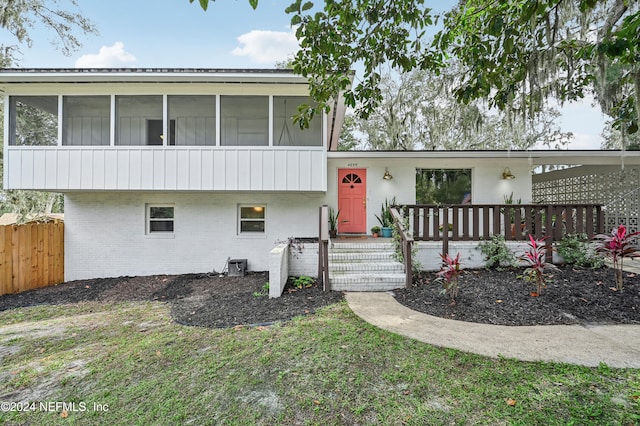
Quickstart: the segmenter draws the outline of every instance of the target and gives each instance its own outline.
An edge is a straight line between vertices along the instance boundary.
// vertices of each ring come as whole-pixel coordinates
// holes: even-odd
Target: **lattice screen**
[[[638,219],[640,207],[640,168],[635,167],[622,169],[601,168],[584,166],[534,176],[533,183],[533,201],[537,203],[596,203],[603,204],[605,208],[605,229],[609,230],[621,223],[626,225],[632,233],[638,230]]]

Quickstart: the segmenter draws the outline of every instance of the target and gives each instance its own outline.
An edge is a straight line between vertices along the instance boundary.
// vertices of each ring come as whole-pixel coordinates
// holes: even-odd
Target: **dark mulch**
[[[550,272],[549,282],[539,297],[532,297],[529,293],[536,290],[536,285],[517,277],[523,274],[523,269],[491,270],[472,270],[460,277],[459,292],[455,305],[450,305],[450,300],[441,294],[442,284],[435,281],[435,274],[422,274],[419,284],[410,289],[399,289],[394,292],[398,301],[409,308],[435,316],[470,322],[505,325],[592,324],[629,323],[640,324],[640,277],[630,273],[624,273],[624,288],[622,292],[615,291],[614,272],[611,268],[592,269],[564,266]]]
[[[605,268],[595,270],[583,268],[562,267],[552,272],[547,286],[539,297],[530,297],[536,286],[521,279],[522,269],[467,271],[460,279],[460,292],[455,305],[451,306],[449,300],[441,293],[442,285],[434,281],[435,276],[431,273],[422,274],[416,286],[410,289],[399,289],[394,292],[398,301],[409,308],[435,316],[471,322],[506,325],[623,323],[640,323],[640,277],[625,272],[625,287],[623,292],[614,291],[613,270]],[[176,322],[188,325],[211,327],[266,324],[312,313],[319,308],[342,300],[343,294],[339,292],[323,292],[316,282],[312,287],[298,290],[288,286],[281,298],[270,299],[265,294],[264,284],[268,281],[268,273],[250,273],[244,277],[232,277],[203,274],[168,276],[124,277],[75,281],[13,295],[0,296],[0,310],[44,304],[56,305],[84,302],[164,301],[170,304],[172,316]]]
[[[319,308],[342,300],[344,294],[337,292],[323,292],[317,283],[311,287],[298,290],[288,286],[281,298],[268,299],[264,285],[268,280],[268,272],[248,273],[245,277],[232,277],[203,274],[193,274],[173,276],[162,275],[158,276],[104,278],[69,282],[55,286],[33,290],[18,294],[0,296],[0,311],[13,308],[47,304],[52,305],[85,302],[111,303],[129,301],[163,301],[170,304],[172,316],[176,322],[188,325],[211,327],[230,327],[238,325],[255,325],[287,320],[297,316],[312,313]]]

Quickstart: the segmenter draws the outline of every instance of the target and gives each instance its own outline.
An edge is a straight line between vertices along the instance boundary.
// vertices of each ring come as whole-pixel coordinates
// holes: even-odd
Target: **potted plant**
[[[379,221],[382,228],[381,231],[381,236],[385,238],[390,238],[392,235],[393,217],[391,213],[391,206],[396,204],[396,200],[394,196],[390,203],[386,198],[381,208],[381,215],[376,215],[377,220]]]
[[[377,238],[379,235],[381,231],[381,227],[376,225],[371,228],[371,230],[373,238]]]
[[[515,238],[515,215],[514,208],[509,207],[508,209],[509,221],[511,236]],[[513,191],[509,196],[505,195],[503,197],[505,205],[518,205],[522,204],[522,199],[520,198],[514,201],[513,196]],[[521,223],[521,230],[525,229],[524,228],[524,223]],[[504,213],[504,207],[501,212]]]
[[[330,238],[336,238],[337,234],[338,219],[339,217],[340,212],[339,210],[335,211],[331,206],[329,209],[329,234]]]

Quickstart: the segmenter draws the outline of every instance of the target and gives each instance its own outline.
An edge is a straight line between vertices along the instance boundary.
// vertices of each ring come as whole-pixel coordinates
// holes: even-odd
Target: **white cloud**
[[[75,68],[104,68],[117,67],[134,62],[135,62],[136,58],[133,54],[125,51],[123,42],[116,42],[111,46],[102,46],[98,54],[89,54],[81,56],[75,63]]]
[[[253,30],[238,37],[237,39],[241,46],[234,49],[231,53],[237,56],[247,56],[254,62],[263,64],[270,63],[272,64],[278,61],[286,60],[288,56],[298,50],[298,43],[293,30],[289,32],[263,31],[261,30]]]

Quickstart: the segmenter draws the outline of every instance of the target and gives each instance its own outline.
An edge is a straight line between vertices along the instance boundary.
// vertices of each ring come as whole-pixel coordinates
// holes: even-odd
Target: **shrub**
[[[617,289],[621,291],[623,288],[623,259],[626,257],[640,257],[638,253],[638,249],[632,244],[634,239],[640,234],[640,232],[628,233],[626,227],[622,224],[612,230],[610,235],[602,234],[597,235],[595,239],[601,241],[597,251],[612,260],[615,273],[615,280]]]
[[[393,227],[392,231],[392,235],[394,247],[393,257],[397,262],[404,263],[404,258],[402,242],[402,237],[397,227]],[[420,271],[422,270],[422,266],[420,262],[416,259],[418,251],[418,245],[417,241],[414,241],[412,247],[411,253],[412,265],[412,274],[415,276],[419,275]],[[409,229],[409,218],[404,216],[403,221],[404,229]]]
[[[300,276],[292,279],[292,284],[295,288],[299,289],[312,287],[315,282],[315,279],[311,277],[307,276]]]
[[[535,282],[537,287],[537,292],[532,292],[531,296],[538,296],[542,293],[542,288],[546,287],[546,270],[549,269],[555,268],[554,264],[545,262],[546,252],[544,241],[547,237],[536,239],[531,235],[529,235],[528,249],[521,258],[529,264],[529,267],[525,269],[524,274],[525,274],[524,279],[529,282]]]
[[[564,260],[566,264],[595,268],[599,268],[604,266],[604,259],[597,254],[594,243],[589,240],[586,234],[566,234],[558,243],[557,250]]]
[[[512,252],[508,248],[503,235],[493,235],[490,240],[480,242],[479,246],[481,251],[485,258],[487,267],[500,269],[500,267],[509,266],[513,266],[515,262],[515,258]]]
[[[451,258],[448,253],[445,255],[440,254],[443,264],[440,270],[437,274],[437,281],[442,281],[443,285],[442,293],[446,294],[451,300],[451,305],[455,305],[456,301],[455,300],[458,294],[459,289],[458,284],[458,279],[462,272],[460,254],[459,252],[455,258]]]

